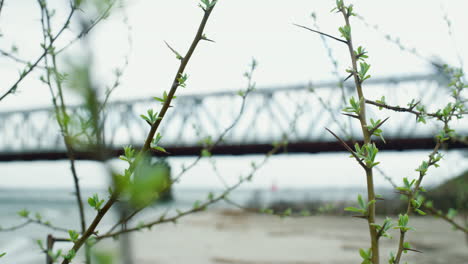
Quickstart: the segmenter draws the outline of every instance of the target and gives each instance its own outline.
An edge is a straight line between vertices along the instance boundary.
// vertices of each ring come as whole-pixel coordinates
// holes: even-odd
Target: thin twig
[[[52,100],[55,110],[57,122],[61,130],[63,139],[66,149],[74,184],[75,192],[74,192],[78,208],[80,225],[81,229],[81,234],[84,234],[86,230],[86,220],[79,181],[78,175],[76,169],[76,164],[73,146],[71,140],[71,136],[67,124],[63,124],[61,117],[69,116],[66,109],[66,105],[63,93],[62,83],[60,80],[59,72],[57,62],[57,57],[56,53],[52,52],[47,56],[47,54],[44,59],[47,70],[45,75],[47,76],[45,81],[49,87],[53,100]],[[41,10],[41,21],[44,41],[42,46],[47,47],[47,38],[53,47],[53,36],[49,33],[52,32],[51,21],[51,16],[47,7],[47,3],[41,0],[37,0]],[[55,83],[58,93],[59,103],[53,92],[53,89],[51,81],[51,74],[54,74]],[[85,264],[91,264],[89,247],[86,247],[86,255]],[[52,67],[49,67],[48,56],[51,57]]]
[[[35,224],[48,228],[52,230],[63,232],[68,232],[68,229],[60,227],[55,226],[49,223],[50,222],[45,222],[41,220],[31,218],[27,218],[27,221],[18,225],[6,228],[0,228],[0,232],[9,232],[17,230],[25,227],[31,224]]]
[[[20,76],[14,84],[0,97],[0,101],[4,99],[5,97],[14,92],[15,92],[20,82],[31,73],[42,60],[46,57],[48,53],[50,48],[52,48],[54,43],[61,35],[69,25],[70,22],[77,8],[75,5],[71,5],[71,10],[65,22],[61,28],[56,35],[52,37],[50,42],[48,46],[46,47],[44,52],[36,59],[36,61],[29,66],[25,68],[25,70]]]
[[[448,217],[444,214],[443,214],[434,208],[432,207],[424,206],[425,210],[429,211],[432,215],[433,215],[440,218],[449,223],[455,228],[465,233],[466,234],[468,234],[468,227],[464,227],[460,224],[454,221],[454,219]]]
[[[56,52],[57,55],[69,48],[72,45],[79,40],[85,36],[100,22],[108,17],[109,17],[110,12],[113,7],[117,1],[118,0],[112,0],[114,1],[110,2],[106,9],[94,19],[91,22],[88,26],[84,29],[73,39],[69,42],[65,46],[58,50]]]
[[[109,210],[116,201],[116,198],[113,194],[103,207],[102,209],[98,211],[98,213],[86,231],[74,244],[72,248],[73,251],[76,252],[82,247],[89,237],[95,233],[95,230],[98,225]],[[70,260],[66,258],[65,257],[61,264],[66,264],[70,263]]]
[[[277,145],[271,150],[266,154],[262,162],[256,166],[252,168],[252,171],[245,177],[241,177],[237,183],[233,185],[228,188],[223,192],[215,197],[193,208],[183,212],[179,212],[177,215],[170,217],[165,217],[165,214],[160,217],[156,220],[150,222],[136,227],[123,229],[115,232],[109,232],[101,236],[96,236],[96,240],[101,240],[107,238],[115,237],[123,234],[136,231],[147,228],[149,229],[156,225],[172,222],[172,223],[176,223],[178,219],[179,219],[187,215],[205,210],[207,207],[221,200],[224,200],[229,193],[240,186],[240,185],[246,181],[250,181],[253,176],[268,160],[271,156],[279,151],[282,147],[282,145]]]
[[[11,53],[7,52],[3,50],[0,50],[0,54],[18,63],[24,64],[27,65],[31,62],[29,62],[16,56]],[[37,68],[39,68],[46,69],[43,66],[39,65],[38,64]]]
[[[411,211],[412,206],[411,202],[418,192],[419,192],[422,181],[424,177],[424,173],[420,171],[418,180],[416,182],[415,186],[411,191],[411,192],[406,194],[408,198],[408,200],[406,214],[409,215],[411,214],[412,210]],[[404,245],[405,235],[406,231],[401,230],[400,233],[399,244],[396,257],[394,263],[395,264],[399,264],[400,262],[401,256],[403,252],[405,249]],[[429,166],[434,165],[433,160],[436,153],[438,153],[439,149],[441,146],[441,141],[438,141],[432,152],[429,156],[428,161]]]

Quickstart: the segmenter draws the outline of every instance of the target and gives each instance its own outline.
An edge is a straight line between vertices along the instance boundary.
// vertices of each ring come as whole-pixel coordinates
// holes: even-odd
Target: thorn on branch
[[[342,81],[345,82],[355,74],[353,73],[351,73]]]
[[[424,253],[422,251],[410,248],[403,248],[403,250],[414,251],[412,252]]]
[[[150,150],[155,153],[161,154],[160,153],[168,155],[172,154],[171,153],[166,151],[163,151],[159,149],[151,148]]]
[[[352,149],[352,148],[347,145],[345,141],[344,141],[340,138],[337,135],[327,128],[325,128],[328,132],[332,134],[345,148],[347,150],[351,153],[351,154],[358,162],[364,169],[367,169],[367,167],[362,161],[356,154]]]
[[[203,40],[210,42],[217,43],[215,41],[206,37],[206,35],[204,35],[200,38]]]
[[[359,119],[359,117],[360,116],[351,114],[345,113],[341,113],[344,115],[354,118]]]
[[[317,33],[324,36],[331,38],[335,40],[346,44],[347,46],[348,42],[347,41],[330,35],[313,29],[309,28],[308,27],[297,24],[292,24],[294,25],[301,28],[311,31],[315,33]]]
[[[418,102],[414,104],[414,105],[409,108],[411,111],[414,110],[415,107],[419,105],[421,101],[418,101]]]
[[[171,51],[175,54],[177,59],[179,60],[183,60],[185,58],[179,54],[181,53],[179,53],[174,49],[165,41],[164,42]]]
[[[369,132],[370,135],[373,135],[376,130],[380,128],[378,127],[380,127],[391,117],[388,117],[381,122],[375,127],[371,130]]]

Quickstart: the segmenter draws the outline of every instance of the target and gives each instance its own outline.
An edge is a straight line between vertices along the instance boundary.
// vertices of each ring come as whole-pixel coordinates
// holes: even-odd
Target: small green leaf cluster
[[[464,75],[463,70],[464,69],[458,68],[451,68],[447,65],[444,65],[444,71],[451,76],[451,80],[449,84],[448,85],[452,90],[452,97],[456,99],[457,103],[460,103],[460,94],[464,89],[468,88],[468,85],[465,84],[463,80]],[[460,106],[463,107],[465,106]],[[464,109],[459,109],[462,110]]]
[[[382,96],[380,100],[376,100],[376,103],[383,105],[386,105],[386,101],[385,96]],[[381,106],[379,106],[379,110],[381,110],[384,108]]]
[[[401,191],[406,194],[408,194],[412,192],[413,185],[417,181],[414,179],[410,182],[407,177],[404,177],[403,180],[404,186],[402,187],[396,187],[397,190]]]
[[[418,105],[419,105],[419,102],[416,101],[416,99],[412,99],[411,102],[407,103],[408,108],[413,109]]]
[[[151,126],[158,120],[163,119],[160,117],[158,117],[158,112],[154,112],[153,109],[149,109],[148,111],[147,109],[147,115],[141,115],[139,116],[143,119]]]
[[[396,189],[400,191],[409,198],[409,201],[411,205],[415,212],[421,215],[426,215],[426,213],[419,208],[424,204],[425,199],[422,195],[418,195],[418,191],[426,192],[426,191],[423,187],[419,186],[417,187],[413,187],[417,181],[413,179],[411,182],[405,177],[403,180],[404,186],[397,187]]]
[[[442,109],[437,110],[436,114],[439,118],[441,120],[446,123],[447,122],[451,120],[453,115],[454,115],[459,119],[460,119],[464,116],[461,114],[465,111],[465,107],[463,103],[461,102],[457,102],[454,104],[450,102]]]
[[[404,215],[401,214],[399,215],[398,226],[395,226],[394,229],[398,229],[402,232],[404,233],[408,231],[409,230],[414,230],[414,229],[408,226],[409,218],[408,214],[404,214]]]
[[[443,157],[443,155],[439,153],[433,153],[435,154],[431,154],[430,157],[429,161],[423,161],[418,168],[417,168],[414,170],[419,172],[421,177],[425,176],[427,173],[428,169],[432,166],[436,167],[437,169],[440,165],[438,163]]]
[[[118,158],[124,161],[126,161],[130,164],[132,163],[135,157],[135,149],[131,146],[129,145],[124,147],[124,155],[122,155]]]
[[[207,198],[210,202],[211,201],[214,199],[214,193],[210,192],[209,192],[207,196]]]
[[[382,134],[383,130],[379,128],[377,128],[381,126],[382,122],[380,119],[376,121],[371,118],[370,121],[371,124],[367,126],[369,132],[372,132],[372,135],[380,137],[383,142],[385,143],[385,140]]]
[[[163,96],[162,98],[158,97],[153,97],[153,99],[155,99],[157,101],[162,102],[160,103],[164,105],[168,99],[168,95],[166,91],[163,92]],[[178,97],[174,96],[173,95],[172,99],[176,99]]]
[[[367,53],[369,53],[361,46],[360,46],[357,48],[358,49],[354,51],[355,55],[358,60],[361,59],[367,59],[368,57]]]
[[[64,258],[65,259],[69,261],[73,260],[75,258],[76,254],[75,250],[71,249],[72,250],[69,250],[67,254],[63,256]]]
[[[200,7],[205,11],[206,11],[213,8],[216,5],[217,1],[218,0],[201,0],[201,4],[199,4]]]
[[[212,153],[207,149],[205,148],[201,150],[201,156],[204,157],[211,157],[212,155]]]
[[[348,17],[352,16],[356,16],[356,15],[353,11],[353,5],[351,4],[348,6],[344,5],[344,1],[342,0],[336,0],[336,7],[331,10],[330,12],[332,12],[336,11],[336,13],[341,12],[345,12],[346,16]]]
[[[20,217],[24,218],[28,218],[30,213],[27,209],[23,209],[17,212],[17,213]]]
[[[455,131],[455,130],[448,128],[449,129],[444,129],[439,132],[436,136],[436,137],[440,142],[444,142],[449,140],[449,139],[454,137],[456,136]]]
[[[60,249],[55,252],[54,252],[51,250],[48,251],[44,250],[45,251],[46,251],[48,256],[51,258],[53,264],[54,263],[58,261],[60,257],[64,257],[62,253],[62,250]]]
[[[388,264],[395,264],[396,260],[396,256],[395,256],[394,252],[390,252],[390,256],[388,262]]]
[[[0,254],[0,258],[5,256],[7,254],[5,252]]]
[[[361,213],[363,216],[367,216],[368,212],[368,207],[376,202],[373,200],[370,201],[366,204],[363,199],[361,195],[359,194],[357,197],[359,208],[353,207],[347,207],[344,209],[345,211]]]
[[[447,215],[446,213],[447,218],[452,220],[456,217],[458,213],[457,210],[456,210],[452,208],[450,208],[447,213]]]
[[[403,253],[407,253],[409,249],[410,250],[411,250],[411,246],[409,242],[404,242],[403,245]]]
[[[214,143],[212,137],[213,136],[207,136],[198,141],[198,143],[205,147],[210,147],[214,145]]]
[[[203,146],[203,148],[200,153],[200,156],[203,157],[211,157],[212,155],[211,151],[210,151],[214,144],[214,143],[211,136],[206,136],[197,142]],[[197,133],[198,135],[198,130]]]
[[[179,85],[180,86],[184,88],[186,87],[186,82],[188,79],[188,75],[184,73],[185,74],[180,74],[180,76],[177,80]]]
[[[363,47],[359,46],[357,50],[353,51],[355,57],[357,62],[359,62],[359,69],[357,72],[352,68],[346,70],[346,72],[353,74],[357,74],[358,79],[361,84],[366,80],[370,78],[371,76],[367,74],[369,70],[371,65],[369,64],[364,60],[368,58],[367,52],[368,53]],[[341,27],[340,30],[341,32]]]
[[[354,152],[358,158],[364,161],[367,168],[372,168],[380,163],[381,162],[375,162],[375,160],[376,156],[379,151],[375,144],[376,143],[366,143],[361,148],[357,142],[355,145],[355,152]],[[353,157],[355,156],[351,156],[349,157]]]
[[[368,75],[367,74],[367,73],[370,68],[370,64],[369,64],[365,62],[360,62],[360,67],[358,72],[358,76],[361,83],[370,78],[372,76]]]
[[[351,27],[349,25],[345,25],[341,27],[339,27],[339,31],[342,37],[343,37],[347,40],[349,41],[351,38]]]
[[[104,202],[104,200],[101,200],[98,195],[99,194],[95,194],[91,197],[89,197],[87,201],[89,205],[97,211],[100,211],[101,209],[101,207]]]
[[[393,224],[392,219],[387,217],[384,221],[382,225],[377,224],[373,223],[371,225],[375,227],[379,237],[381,236],[384,237],[388,238],[392,238],[391,236],[387,231],[393,227]]]
[[[366,250],[361,248],[359,251],[360,255],[363,260],[361,263],[362,264],[372,264],[372,252],[370,248]]]
[[[54,252],[51,250],[47,250],[44,246],[44,244],[42,240],[36,240],[36,243],[41,250],[42,251],[46,253],[51,258],[52,262],[52,263],[56,263],[59,259],[60,257],[67,258],[67,256],[71,258],[68,260],[72,260],[74,258],[75,254],[70,254],[70,252],[66,255],[62,254],[63,251],[60,249],[55,252]]]
[[[159,146],[159,143],[162,138],[162,135],[158,132],[153,140],[152,139],[151,145],[150,147],[155,150],[160,152],[167,153],[167,152],[164,147]]]
[[[192,208],[193,210],[202,211],[200,210],[205,210],[206,208],[207,207],[203,204],[202,203],[201,201],[197,200],[196,200],[193,205]]]
[[[69,230],[68,232],[70,240],[70,241],[74,242],[78,241],[79,237],[79,233],[74,230]]]
[[[411,205],[415,212],[416,212],[421,215],[426,215],[426,213],[419,208],[424,204],[424,202],[425,198],[421,195],[420,195],[415,199],[411,199],[410,201]]]
[[[349,113],[354,113],[359,116],[361,111],[361,106],[360,102],[356,101],[356,100],[353,95],[353,97],[351,97],[349,101],[350,105],[341,110]]]
[[[23,209],[17,212],[18,216],[19,216],[26,219],[30,221],[33,221],[37,223],[42,224],[46,226],[51,226],[51,223],[48,221],[43,221],[42,215],[41,214],[37,212],[34,214],[34,218],[31,217],[31,212],[25,209]],[[1,226],[0,229],[1,231]]]
[[[420,113],[417,116],[416,121],[419,123],[427,124],[425,123],[427,123],[426,118],[427,118],[427,114],[426,111],[425,106],[421,105],[417,105],[416,108],[416,110]]]
[[[238,95],[243,98],[245,98],[248,94],[249,93],[255,90],[256,86],[256,83],[252,81],[253,75],[258,65],[258,63],[256,59],[254,58],[253,57],[250,65],[250,69],[244,73],[244,76],[247,80],[248,81],[247,88],[246,90],[240,90],[238,91]]]

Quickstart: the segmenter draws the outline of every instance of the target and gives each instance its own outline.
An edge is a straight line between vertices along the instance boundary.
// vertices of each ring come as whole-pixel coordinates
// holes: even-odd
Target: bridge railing
[[[325,127],[334,131],[342,137],[359,139],[359,131],[358,122],[349,121],[349,117],[339,114],[344,106],[342,90],[337,86],[337,82],[331,81],[299,85],[258,89],[248,96],[244,111],[238,123],[226,136],[221,144],[233,146],[268,144],[280,140],[287,134],[289,142],[335,142],[334,138],[326,132]],[[230,125],[239,113],[242,100],[235,92],[220,92],[203,95],[181,95],[174,101],[174,108],[170,109],[160,129],[162,136],[161,145],[169,148],[198,146],[200,139],[210,136],[215,140],[226,127]],[[0,153],[18,153],[60,151],[65,149],[55,117],[52,109],[44,108],[31,110],[0,113]],[[365,83],[366,95],[371,99],[378,99],[385,94],[388,104],[405,106],[413,98],[420,100],[431,109],[445,105],[449,98],[449,92],[440,92],[440,89],[445,89],[443,76],[432,74],[392,78],[374,78]],[[149,130],[148,124],[139,116],[149,109],[159,109],[158,102],[152,99],[121,101],[109,103],[104,114],[105,141],[109,148],[116,149],[129,144],[140,146]],[[385,138],[389,140],[402,139],[412,139],[432,137],[438,129],[436,124],[416,124],[414,115],[381,110],[369,106],[368,118],[380,119],[391,117],[385,125]],[[354,89],[347,84],[343,88],[347,97],[354,95]],[[72,116],[78,116],[84,110],[80,107],[71,107]],[[460,123],[455,126],[464,131],[468,131],[467,125]]]

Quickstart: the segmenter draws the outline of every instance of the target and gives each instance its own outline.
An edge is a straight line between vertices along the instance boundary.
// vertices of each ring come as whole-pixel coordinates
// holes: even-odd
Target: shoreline
[[[360,259],[358,249],[368,247],[368,232],[366,223],[360,219],[340,216],[315,216],[300,218],[283,218],[244,212],[237,210],[210,210],[198,214],[187,216],[176,224],[168,224],[156,226],[151,231],[145,230],[130,235],[136,263],[187,263],[200,264],[204,263],[221,264],[332,264],[359,263]],[[463,233],[454,231],[446,222],[430,217],[411,218],[412,226],[417,230],[408,234],[408,238],[413,247],[424,252],[423,254],[411,252],[405,255],[404,261],[408,261],[414,264],[464,264],[468,263],[468,247]],[[390,250],[396,250],[398,235],[396,230],[392,230],[393,239],[383,239],[381,243],[382,258],[387,258]],[[103,241],[99,248],[116,251],[118,243],[110,241]],[[377,221],[383,221],[380,216]]]

